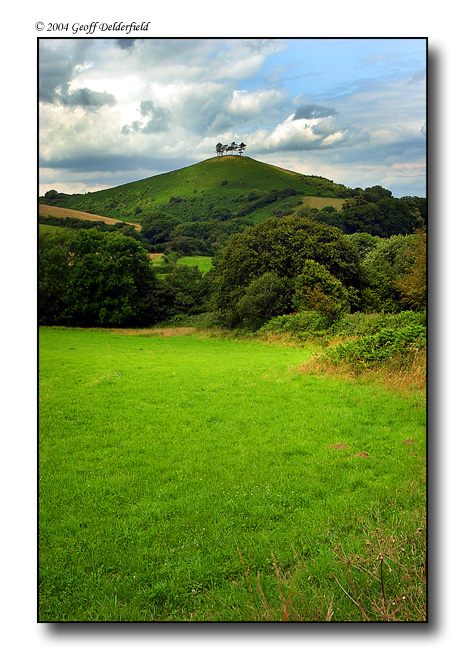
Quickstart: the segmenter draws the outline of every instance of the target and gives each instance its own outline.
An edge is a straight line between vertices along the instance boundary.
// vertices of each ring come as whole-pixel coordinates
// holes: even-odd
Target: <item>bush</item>
[[[304,311],[304,312],[278,316],[274,317],[261,328],[261,333],[271,333],[275,334],[288,333],[300,340],[305,340],[315,337],[319,337],[325,334],[325,322],[321,314],[315,311]]]
[[[413,326],[420,328],[419,333],[426,337],[426,313],[409,311],[396,314],[367,314],[360,312],[346,315],[329,328],[321,314],[315,311],[306,311],[300,313],[277,316],[269,321],[261,328],[261,332],[282,333],[288,333],[300,340],[316,338],[326,340],[332,340],[337,337],[342,340],[371,337],[386,329],[397,332]]]
[[[237,308],[239,318],[243,326],[252,330],[256,330],[268,320],[274,316],[283,313],[288,306],[288,301],[289,297],[288,293],[289,289],[286,281],[273,272],[268,272],[253,281],[246,289],[244,294],[239,300]]]
[[[215,312],[206,312],[198,314],[178,314],[162,324],[171,327],[194,327],[203,330],[222,327],[222,320]]]
[[[336,364],[342,361],[353,367],[358,371],[374,366],[395,358],[400,359],[401,363],[407,366],[418,352],[426,347],[426,327],[418,324],[412,324],[404,327],[394,328],[384,328],[374,334],[358,338],[328,349],[326,356],[330,361]]]
[[[319,312],[325,320],[328,327],[350,310],[348,291],[337,278],[332,275],[327,268],[313,260],[307,260],[301,273],[296,279],[296,289],[293,302],[298,311],[313,310]]]

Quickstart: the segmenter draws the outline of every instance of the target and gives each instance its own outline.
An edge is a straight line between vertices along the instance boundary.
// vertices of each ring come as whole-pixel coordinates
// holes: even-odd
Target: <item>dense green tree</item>
[[[343,231],[348,234],[359,232],[365,232],[385,238],[395,235],[403,235],[412,234],[415,229],[424,227],[425,221],[420,212],[421,204],[408,200],[394,198],[388,195],[384,195],[378,194],[362,194],[346,202],[343,206],[341,213],[343,221]]]
[[[171,231],[179,224],[179,220],[168,214],[158,211],[153,211],[144,215],[141,219],[141,234],[146,239],[154,246],[160,244],[167,242],[170,238]]]
[[[426,232],[418,229],[413,238],[410,248],[407,253],[407,257],[412,259],[403,276],[397,279],[395,284],[400,292],[403,302],[408,304],[409,308],[416,310],[421,310],[426,308],[427,298],[427,243]]]
[[[379,240],[375,248],[369,252],[363,261],[364,273],[367,282],[363,292],[364,304],[366,311],[398,312],[408,307],[402,300],[396,282],[405,275],[412,261],[411,251],[413,235],[399,235]]]
[[[147,253],[137,241],[117,233],[103,234],[95,230],[79,230],[73,240],[69,284],[66,296],[67,315],[71,323],[84,326],[122,326],[138,322],[138,315],[143,296],[143,291],[147,291],[152,273]]]
[[[58,198],[58,193],[56,190],[52,189],[52,190],[47,191],[44,196],[47,200],[52,200]]]
[[[272,218],[231,237],[217,261],[214,271],[215,290],[213,296],[213,303],[215,310],[225,315],[231,325],[240,320],[237,311],[237,304],[251,282],[268,272],[274,272],[278,277],[293,280],[301,273],[307,260],[311,259],[321,264],[345,286],[359,288],[361,280],[361,261],[355,248],[349,243],[340,230],[305,218],[286,217],[284,218]]]
[[[180,235],[175,235],[167,242],[159,245],[159,250],[163,249],[164,253],[173,252],[173,251],[185,256],[196,255],[201,255],[212,256],[213,254],[212,248],[204,241],[190,236]]]
[[[351,234],[347,236],[347,240],[356,248],[362,260],[363,261],[368,255],[377,245],[381,239],[377,236],[375,236],[366,232],[356,232],[358,233]]]
[[[197,266],[178,265],[165,276],[163,281],[167,291],[171,299],[170,315],[173,316],[179,314],[199,314],[207,311],[208,300],[211,294],[211,276],[202,274]]]
[[[365,188],[362,195],[368,202],[378,202],[384,199],[392,198],[392,192],[386,189],[379,185],[374,186]]]
[[[66,310],[66,303],[65,299],[69,284],[70,266],[71,236],[68,231],[59,230],[55,232],[39,231],[38,238],[38,317],[39,323],[51,325],[63,324],[64,315]]]
[[[237,307],[237,311],[242,325],[252,330],[256,330],[267,321],[276,315],[280,315],[289,311],[289,281],[272,272],[267,272],[260,277],[253,280],[246,288],[244,294],[239,300]]]
[[[374,235],[381,235],[382,213],[379,208],[379,205],[373,202],[366,202],[361,196],[348,201],[342,208],[343,227],[343,231],[348,234],[359,232],[367,232]]]
[[[295,286],[295,294],[293,300],[297,311],[318,311],[326,320],[330,324],[350,311],[349,292],[335,276],[331,274],[327,268],[313,260],[307,260],[301,273],[297,276]]]

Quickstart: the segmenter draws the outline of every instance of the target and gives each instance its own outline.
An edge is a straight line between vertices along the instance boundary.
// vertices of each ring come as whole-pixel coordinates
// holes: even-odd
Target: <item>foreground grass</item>
[[[39,617],[41,621],[298,620],[425,620],[425,406],[416,395],[400,395],[372,385],[300,373],[297,368],[310,357],[311,349],[255,342],[227,341],[198,334],[161,335],[40,329],[40,400],[39,491],[40,558]]]

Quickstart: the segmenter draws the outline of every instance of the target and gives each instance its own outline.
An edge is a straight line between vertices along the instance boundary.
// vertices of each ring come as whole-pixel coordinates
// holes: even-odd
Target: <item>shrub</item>
[[[271,333],[275,334],[288,333],[300,340],[304,340],[324,334],[325,326],[324,320],[320,313],[313,311],[304,311],[304,312],[278,316],[274,317],[261,328],[261,333]]]
[[[271,319],[261,328],[261,332],[282,333],[288,333],[300,340],[316,338],[327,340],[338,338],[342,340],[371,337],[386,329],[397,332],[412,326],[419,327],[419,333],[426,337],[426,313],[409,311],[396,314],[367,314],[360,312],[348,314],[328,328],[325,320],[318,311],[305,311],[299,313],[277,316]]]
[[[336,364],[342,361],[359,371],[371,366],[377,365],[394,358],[400,359],[401,363],[407,366],[418,352],[426,347],[426,328],[418,324],[413,324],[394,329],[390,328],[384,328],[373,334],[342,343],[328,350],[326,356],[330,361]]]
[[[237,308],[238,314],[243,326],[249,329],[255,330],[272,317],[285,311],[288,305],[288,286],[286,281],[273,272],[268,272],[253,281],[246,289],[244,294],[239,300]]]
[[[296,279],[296,291],[293,300],[294,304],[298,311],[309,310],[318,311],[326,321],[327,325],[331,325],[349,311],[349,298],[347,290],[337,278],[331,274],[326,267],[310,259],[306,261],[302,272]]]

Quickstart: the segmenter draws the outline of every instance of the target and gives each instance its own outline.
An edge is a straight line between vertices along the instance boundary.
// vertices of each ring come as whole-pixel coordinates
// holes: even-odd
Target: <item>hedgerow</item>
[[[426,326],[418,324],[411,324],[404,327],[392,328],[384,328],[375,333],[344,342],[330,348],[326,351],[325,358],[337,365],[342,362],[347,364],[359,371],[373,366],[377,366],[395,358],[403,366],[408,366],[419,351],[426,347]]]

